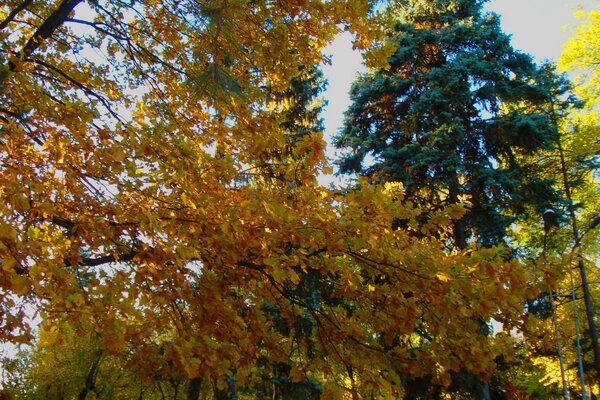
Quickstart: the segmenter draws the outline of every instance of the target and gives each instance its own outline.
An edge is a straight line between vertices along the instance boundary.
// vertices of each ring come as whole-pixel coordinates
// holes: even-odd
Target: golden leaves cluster
[[[493,370],[493,360],[501,350],[495,339],[478,333],[477,319],[495,318],[509,324],[520,318],[520,301],[526,297],[523,272],[498,249],[449,250],[447,224],[461,213],[455,206],[441,211],[426,227],[418,224],[419,211],[405,198],[401,187],[377,187],[361,181],[358,189],[339,192],[317,186],[316,177],[323,164],[323,139],[319,132],[298,142],[291,160],[264,157],[286,147],[285,133],[269,105],[269,94],[286,88],[301,69],[322,61],[321,51],[343,25],[357,34],[357,47],[367,47],[379,40],[376,26],[368,17],[369,3],[361,0],[335,1],[302,0],[281,2],[236,0],[121,2],[102,1],[86,3],[69,0],[75,11],[64,17],[57,12],[68,2],[33,1],[24,10],[11,0],[2,6],[1,44],[13,58],[1,60],[0,99],[0,340],[29,341],[26,308],[38,310],[49,325],[58,320],[78,335],[98,334],[100,349],[107,354],[132,353],[135,360],[157,360],[139,355],[153,353],[186,376],[223,380],[236,369],[239,386],[258,380],[257,359],[264,356],[270,362],[291,361],[293,380],[314,379],[325,382],[325,398],[341,391],[396,390],[403,376],[433,373],[436,380],[447,385],[449,373],[465,367],[485,378]],[[28,45],[48,24],[60,22],[42,44]],[[261,175],[265,163],[282,171],[283,179],[267,179]],[[384,47],[370,58],[379,66],[392,49]],[[48,347],[58,339],[51,327],[45,336]],[[299,166],[306,167],[301,180],[297,179]],[[399,219],[404,228],[393,228]]]

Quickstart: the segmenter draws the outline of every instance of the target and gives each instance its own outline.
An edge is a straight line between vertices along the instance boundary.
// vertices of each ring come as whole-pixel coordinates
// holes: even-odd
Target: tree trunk
[[[50,38],[58,28],[64,24],[70,14],[76,6],[83,2],[83,0],[64,0],[59,6],[42,24],[30,38],[24,47],[17,55],[16,59],[27,59],[40,45],[44,41]],[[17,65],[12,61],[8,62],[10,72],[11,71],[16,71]]]
[[[466,230],[464,217],[455,221],[453,225],[453,237],[457,248],[461,250],[465,249],[467,246]],[[449,190],[449,198],[451,204],[457,204],[459,200],[460,190],[460,185],[456,176],[454,180],[451,184]],[[482,400],[491,400],[490,390],[488,382],[481,382],[482,386]],[[480,318],[476,318],[475,322],[481,326],[485,326],[486,322]]]
[[[577,257],[577,265],[579,270],[589,332],[592,345],[594,360],[594,367],[599,378],[600,376],[600,349],[596,324],[593,313],[593,303],[587,279],[587,275],[585,266],[581,252],[581,239],[577,223],[577,218],[571,192],[571,187],[569,183],[567,167],[564,156],[564,152],[560,138],[557,143],[560,157],[563,186],[568,203],[569,216],[571,220],[572,230],[575,243],[573,249]]]
[[[85,386],[80,392],[78,396],[78,400],[85,400],[89,392],[95,390],[95,384],[97,372],[100,366],[101,356],[97,356],[89,370],[86,376]]]
[[[202,378],[198,377],[196,377],[189,380],[186,399],[189,400],[198,400],[199,398],[202,381]]]
[[[454,243],[457,248],[461,250],[467,247],[466,232],[465,221],[464,217],[453,222],[453,233]],[[450,184],[449,191],[449,198],[450,204],[459,204],[459,197],[461,193],[459,181],[456,175]]]

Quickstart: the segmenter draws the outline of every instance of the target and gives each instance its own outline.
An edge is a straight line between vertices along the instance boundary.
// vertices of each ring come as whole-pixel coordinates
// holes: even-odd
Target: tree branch
[[[89,258],[83,257],[79,263],[79,265],[86,266],[97,266],[110,263],[117,262],[125,262],[130,261],[138,254],[134,250],[128,253],[112,254],[96,258]]]
[[[83,2],[83,0],[64,0],[59,6],[43,23],[36,31],[28,41],[21,51],[17,55],[17,59],[27,59],[40,45],[44,41],[50,38],[59,27],[62,26],[67,19],[69,14],[73,11],[76,6]],[[12,61],[8,61],[9,71],[13,72],[17,69],[17,65]]]
[[[87,95],[91,97],[95,98],[101,102],[102,104],[113,117],[119,121],[122,121],[122,119],[117,112],[113,110],[109,101],[103,96],[99,94],[63,71],[56,67],[41,60],[36,58],[34,62],[61,76],[69,82],[76,87],[80,89]]]
[[[17,14],[23,10],[32,3],[32,0],[24,0],[23,2],[19,4],[16,8],[11,11],[5,19],[1,22],[0,23],[0,31],[4,29],[9,23],[13,21]]]

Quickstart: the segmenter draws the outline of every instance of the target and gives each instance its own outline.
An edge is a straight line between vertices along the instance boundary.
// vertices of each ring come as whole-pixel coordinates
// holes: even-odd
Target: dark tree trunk
[[[198,377],[196,377],[189,380],[186,399],[189,400],[198,400],[199,398],[202,381],[202,378]]]
[[[97,372],[100,366],[101,356],[98,356],[90,368],[86,377],[85,383],[85,387],[81,390],[78,396],[78,400],[85,400],[89,392],[95,390],[95,384]]]

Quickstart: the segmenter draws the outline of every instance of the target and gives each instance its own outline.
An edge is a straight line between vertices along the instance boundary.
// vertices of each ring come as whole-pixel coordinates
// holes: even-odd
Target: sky
[[[573,15],[577,9],[590,10],[600,6],[600,0],[492,0],[486,6],[486,10],[498,13],[501,17],[501,24],[504,32],[511,35],[512,44],[515,49],[531,54],[539,62],[549,59],[558,60],[563,44],[571,37],[578,22]],[[336,152],[330,144],[330,139],[343,125],[343,113],[350,104],[348,93],[351,84],[357,73],[363,72],[364,68],[361,64],[362,58],[358,52],[352,51],[351,36],[347,33],[339,36],[323,53],[331,55],[332,63],[322,67],[328,82],[328,88],[324,95],[329,103],[324,113],[325,136],[328,141],[327,156],[331,159],[336,159]],[[344,182],[330,175],[321,176],[320,182],[326,185],[330,183],[340,184]]]

